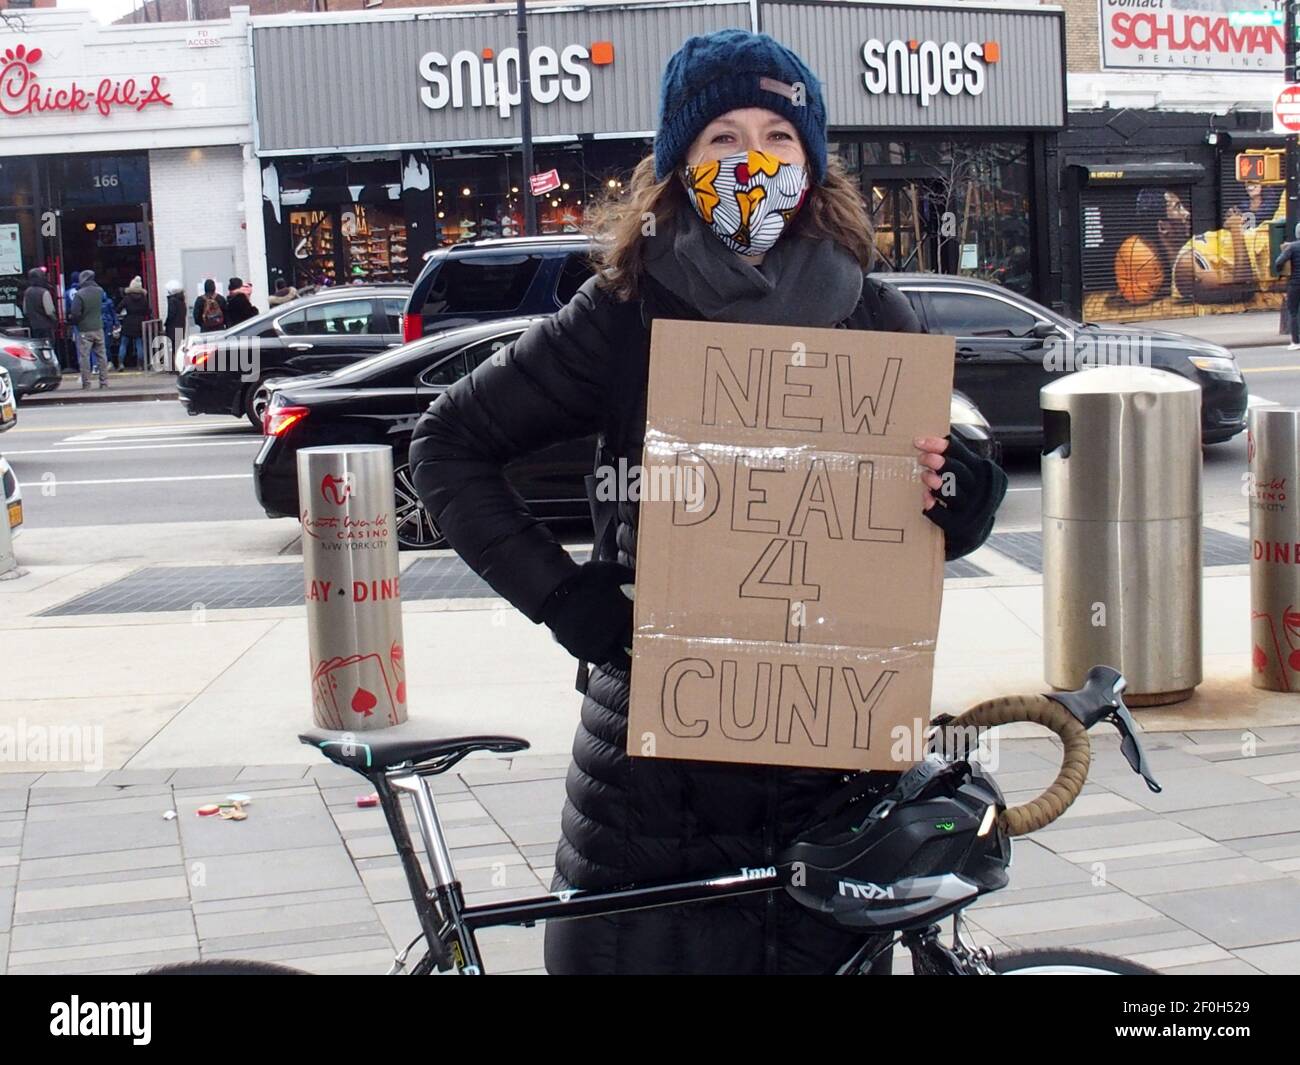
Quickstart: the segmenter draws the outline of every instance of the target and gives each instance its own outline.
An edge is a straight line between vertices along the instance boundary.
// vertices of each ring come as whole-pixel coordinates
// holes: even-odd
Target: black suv
[[[547,236],[491,239],[467,242],[432,252],[411,290],[402,326],[403,339],[408,342],[437,331],[498,318],[552,314],[565,305],[593,272],[588,257],[590,238],[580,235]]]
[[[265,382],[333,370],[401,343],[401,318],[410,289],[408,285],[351,285],[324,289],[285,303],[229,329],[208,334],[190,335],[178,355],[178,397],[189,413],[244,416],[259,430],[267,394]]]

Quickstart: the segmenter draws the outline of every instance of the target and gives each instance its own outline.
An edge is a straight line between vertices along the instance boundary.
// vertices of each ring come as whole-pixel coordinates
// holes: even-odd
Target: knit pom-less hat
[[[730,110],[747,107],[763,107],[789,120],[800,134],[813,181],[819,182],[825,177],[827,154],[827,122],[821,84],[796,54],[767,35],[728,28],[705,36],[690,37],[669,60],[662,77],[659,127],[655,140],[655,178],[662,179],[681,165],[692,142],[711,121]]]

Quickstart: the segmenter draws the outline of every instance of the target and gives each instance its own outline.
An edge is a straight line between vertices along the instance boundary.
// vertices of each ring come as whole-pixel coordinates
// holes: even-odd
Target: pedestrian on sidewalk
[[[186,303],[182,284],[176,280],[169,280],[166,285],[167,299],[164,332],[168,342],[168,354],[167,365],[172,365],[174,357],[184,339],[186,324]]]
[[[79,276],[77,289],[72,301],[68,318],[78,331],[78,347],[80,374],[83,389],[89,389],[92,360],[97,356],[100,389],[108,388],[108,358],[105,340],[103,313],[104,292],[95,281],[94,270],[83,270]]]
[[[1289,264],[1290,269],[1285,296],[1285,304],[1289,320],[1291,341],[1288,350],[1300,350],[1300,222],[1295,229],[1295,240],[1283,244],[1274,264],[1275,273],[1281,274]]]
[[[206,333],[224,330],[227,326],[227,303],[224,297],[216,292],[216,281],[210,278],[204,281],[203,293],[196,299],[193,310],[193,319],[200,332]]]
[[[229,279],[226,301],[226,319],[228,328],[254,317],[261,312],[251,302],[251,284],[246,285],[239,277],[233,277]]]
[[[53,293],[45,269],[34,267],[28,271],[28,286],[22,297],[22,310],[32,337],[53,341],[58,321]]]
[[[417,491],[432,518],[473,570],[532,621],[544,623],[574,656],[591,665],[575,741],[552,890],[601,889],[773,865],[775,840],[788,839],[845,780],[839,771],[628,757],[626,749],[638,507],[631,499],[595,504],[598,527],[591,561],[578,566],[522,502],[504,472],[508,463],[543,446],[600,434],[602,466],[639,466],[643,453],[651,319],[658,317],[737,323],[918,332],[921,328],[906,296],[868,276],[875,259],[871,227],[856,184],[827,149],[827,120],[821,84],[798,56],[766,35],[731,29],[689,39],[667,63],[654,153],[637,166],[626,190],[592,215],[598,271],[557,314],[534,323],[516,342],[445,391],[416,424],[409,454]],[[822,973],[861,943],[861,936],[822,922],[781,892],[547,924],[544,955],[550,973]],[[1003,472],[953,439],[918,439],[918,462],[925,468],[915,504],[944,530],[949,559],[971,552],[987,538],[1007,483]],[[937,500],[941,471],[953,474],[957,492]],[[892,605],[881,601],[863,607],[886,613]]]
[[[268,297],[268,305],[272,308],[282,305],[299,297],[298,290],[281,277],[276,280],[274,293]]]
[[[135,276],[127,287],[118,308],[121,315],[122,338],[118,356],[118,370],[124,369],[128,350],[133,352],[135,366],[142,370],[144,366],[143,324],[150,316],[151,310],[148,296],[144,289],[141,277]]]

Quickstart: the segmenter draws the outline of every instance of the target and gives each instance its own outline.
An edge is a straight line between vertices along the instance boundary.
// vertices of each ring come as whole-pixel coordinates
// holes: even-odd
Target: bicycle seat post
[[[464,903],[460,885],[456,878],[451,858],[428,778],[418,773],[407,773],[390,778],[394,788],[410,792],[414,798],[416,818],[422,840],[429,856],[433,875],[433,892],[442,905],[444,917],[451,923],[454,934],[459,942],[462,964],[459,970],[464,974],[480,974],[482,970],[476,942],[472,933],[464,926],[461,915]]]

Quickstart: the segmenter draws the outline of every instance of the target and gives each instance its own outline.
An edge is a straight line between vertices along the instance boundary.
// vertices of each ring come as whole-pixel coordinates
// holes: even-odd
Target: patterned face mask
[[[807,172],[804,166],[783,162],[767,152],[751,151],[729,156],[723,159],[684,167],[682,176],[694,209],[720,240],[732,251],[746,255],[764,254],[774,246],[805,199],[809,186]]]

